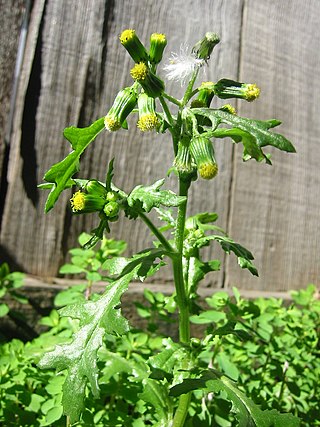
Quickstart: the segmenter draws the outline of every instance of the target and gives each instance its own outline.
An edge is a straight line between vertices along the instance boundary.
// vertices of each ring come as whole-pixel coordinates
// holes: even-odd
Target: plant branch
[[[165,92],[163,92],[163,97],[165,98],[174,104],[180,107],[181,107],[181,102],[175,98]]]
[[[174,121],[170,111],[163,96],[161,96],[160,95],[159,100],[161,104],[167,120],[171,127],[175,126],[174,125]]]
[[[166,238],[153,223],[144,213],[140,212],[139,211],[139,216],[144,222],[159,241],[163,246],[169,253],[168,256],[170,256],[170,253],[174,254],[175,250],[174,249]]]

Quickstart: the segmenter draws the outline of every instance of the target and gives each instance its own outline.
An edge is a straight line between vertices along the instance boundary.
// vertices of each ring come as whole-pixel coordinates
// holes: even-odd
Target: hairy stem
[[[184,235],[186,215],[188,190],[189,185],[180,179],[179,180],[179,196],[186,196],[186,201],[179,206],[178,211],[175,238],[175,244],[177,252],[177,256],[172,259],[175,285],[177,298],[177,302],[179,310],[179,334],[180,342],[187,344],[190,342],[190,333],[189,310],[189,301],[183,276],[183,268],[182,261],[183,251]],[[173,427],[183,427],[188,411],[191,397],[190,393],[180,395],[178,407],[175,414],[173,422]]]

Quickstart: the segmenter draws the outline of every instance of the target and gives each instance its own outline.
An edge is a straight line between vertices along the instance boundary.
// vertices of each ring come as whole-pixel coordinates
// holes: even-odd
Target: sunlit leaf
[[[44,176],[44,180],[51,184],[51,191],[49,194],[45,207],[45,213],[52,209],[64,188],[70,187],[70,180],[79,169],[79,163],[80,157],[88,146],[104,128],[104,118],[100,118],[91,125],[91,126],[84,128],[69,127],[64,130],[64,136],[71,144],[73,151],[63,160],[55,164],[48,170]]]

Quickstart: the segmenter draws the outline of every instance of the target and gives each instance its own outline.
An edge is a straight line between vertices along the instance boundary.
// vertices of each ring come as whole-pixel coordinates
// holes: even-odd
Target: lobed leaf
[[[253,275],[258,276],[258,272],[252,261],[254,258],[251,252],[249,251],[241,245],[235,242],[231,239],[225,236],[211,235],[202,237],[197,240],[196,245],[198,247],[206,246],[211,240],[217,241],[221,246],[224,251],[229,254],[231,251],[237,256],[239,264],[241,268],[247,268]]]
[[[69,127],[64,130],[64,136],[71,144],[73,151],[63,160],[55,164],[48,170],[44,176],[44,180],[48,182],[51,187],[51,191],[49,194],[45,207],[45,212],[51,210],[62,192],[65,188],[70,187],[71,182],[70,181],[72,177],[79,169],[79,163],[80,157],[88,146],[104,128],[104,118],[100,118],[91,125],[91,126],[84,128]],[[40,186],[43,188],[49,184],[45,184]]]
[[[190,378],[183,380],[183,382],[171,388],[170,393],[173,397],[195,390],[202,389],[208,392],[225,392],[228,398],[232,402],[233,406],[232,411],[236,412],[236,416],[240,427],[279,427],[283,426],[290,427],[298,427],[300,423],[298,418],[290,414],[282,414],[275,410],[262,410],[248,398],[236,387],[235,383],[228,378],[213,370],[202,371],[200,378]]]
[[[191,110],[193,114],[200,115],[209,118],[212,124],[212,130],[209,135],[219,138],[230,137],[237,143],[241,141],[244,146],[243,160],[247,160],[253,158],[258,161],[264,160],[268,163],[271,163],[267,155],[263,154],[262,147],[268,146],[272,146],[280,150],[288,152],[295,152],[296,150],[290,141],[280,134],[268,131],[282,123],[275,119],[263,121],[250,119],[237,116],[224,111],[207,108],[195,108]],[[231,129],[218,128],[219,124],[225,124],[231,127]]]
[[[65,413],[69,416],[72,423],[78,420],[83,409],[86,385],[90,383],[92,391],[95,396],[99,395],[97,359],[97,352],[101,346],[103,337],[106,333],[115,334],[124,334],[128,329],[128,324],[125,318],[121,317],[120,309],[115,307],[119,305],[121,296],[127,288],[129,283],[136,274],[136,268],[110,285],[100,299],[95,302],[91,301],[79,302],[65,307],[59,311],[61,316],[66,316],[80,320],[80,329],[73,336],[71,342],[56,346],[54,350],[45,354],[41,359],[39,363],[40,368],[55,368],[59,371],[67,369],[67,376],[63,388],[63,397],[62,401]]]
[[[158,208],[162,205],[168,207],[176,207],[185,202],[186,198],[185,197],[176,195],[175,193],[169,190],[160,190],[164,183],[165,179],[161,179],[156,182],[150,186],[144,186],[140,185],[134,188],[129,195],[127,201],[129,206],[141,210],[141,209],[145,212],[150,212],[152,208]]]

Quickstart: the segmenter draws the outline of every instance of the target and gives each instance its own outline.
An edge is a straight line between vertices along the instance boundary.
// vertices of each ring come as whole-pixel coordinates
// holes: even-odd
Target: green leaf
[[[166,180],[163,179],[156,182],[150,186],[144,186],[140,185],[134,188],[128,197],[127,201],[129,206],[138,210],[138,211],[142,209],[145,212],[150,212],[151,209],[155,207],[159,208],[161,204],[162,205],[168,207],[175,207],[185,202],[186,198],[182,196],[178,196],[173,192],[169,190],[160,190]]]
[[[143,392],[139,394],[140,399],[150,404],[154,407],[155,411],[155,417],[158,422],[157,426],[162,427],[168,426],[172,425],[173,413],[173,408],[171,400],[168,395],[167,388],[159,382],[152,379],[148,378],[143,381],[143,385],[144,389]]]
[[[222,320],[225,320],[226,316],[226,314],[222,312],[220,312],[213,310],[208,310],[203,312],[198,315],[191,316],[190,319],[191,322],[197,324],[217,323]]]
[[[203,372],[200,378],[192,378],[186,379],[181,383],[171,388],[170,393],[173,396],[178,396],[182,394],[187,393],[193,390],[203,389],[207,392],[213,392],[218,393],[222,391],[226,393],[228,398],[233,404],[232,411],[236,411],[236,416],[239,423],[239,427],[279,427],[283,426],[290,427],[298,427],[300,424],[299,419],[290,414],[282,414],[275,410],[267,410],[263,411],[248,398],[238,389],[233,381],[213,370]]]
[[[70,416],[71,423],[78,420],[84,407],[84,401],[86,385],[89,380],[93,394],[97,397],[99,394],[97,361],[97,351],[101,347],[103,338],[106,333],[120,335],[124,333],[128,330],[128,322],[121,316],[120,309],[115,307],[119,305],[121,296],[127,288],[129,283],[136,274],[137,268],[110,285],[100,299],[94,302],[91,301],[81,302],[64,307],[60,311],[60,316],[66,316],[80,320],[80,330],[74,334],[71,342],[56,346],[54,350],[45,354],[41,359],[39,363],[40,368],[55,368],[59,371],[67,369],[68,373],[63,388],[63,397],[62,401],[65,413]]]
[[[0,317],[3,317],[8,314],[9,310],[9,308],[7,304],[3,303],[1,303],[0,306]]]
[[[72,264],[65,264],[59,269],[59,273],[62,274],[78,274],[86,271],[85,269],[79,266]]]
[[[239,264],[241,268],[247,268],[253,275],[258,276],[258,272],[252,261],[254,258],[251,252],[249,251],[241,245],[235,242],[231,239],[224,236],[212,235],[202,237],[197,240],[196,245],[198,247],[206,246],[211,240],[217,241],[221,246],[224,251],[229,254],[231,251],[237,256]]]
[[[106,189],[107,191],[111,191],[112,189],[112,179],[114,174],[113,173],[113,167],[114,159],[113,157],[109,163],[108,168],[108,170],[106,176]]]
[[[71,144],[73,151],[63,160],[55,164],[48,170],[44,176],[44,180],[51,184],[51,191],[47,199],[45,208],[45,212],[51,210],[62,192],[65,188],[70,186],[70,180],[75,173],[79,171],[79,163],[80,157],[88,146],[104,128],[104,118],[100,118],[91,125],[91,126],[84,128],[69,127],[64,130],[64,136]]]
[[[269,146],[273,146],[280,150],[288,152],[294,152],[296,151],[291,142],[282,135],[269,131],[269,129],[278,126],[281,122],[275,119],[264,121],[245,118],[222,111],[208,108],[198,108],[192,109],[192,114],[201,115],[207,117],[211,120],[213,126],[211,131],[209,131],[210,135],[219,138],[223,138],[229,136],[236,142],[242,141],[244,148],[243,159],[247,160],[252,157],[258,161],[265,159],[267,163],[271,163],[267,156],[262,151],[262,147]],[[232,129],[217,128],[221,123],[229,125]]]
[[[50,409],[47,413],[45,418],[46,422],[47,423],[43,425],[52,425],[52,423],[58,420],[62,417],[63,413],[63,407],[61,406],[54,406],[54,407]]]
[[[106,260],[102,266],[103,269],[108,271],[110,275],[115,276],[122,276],[130,272],[137,267],[137,277],[143,280],[153,274],[161,266],[165,264],[162,263],[155,264],[155,260],[158,258],[161,260],[166,253],[163,249],[159,248],[154,248],[150,249],[147,249],[135,255],[130,258],[122,257],[116,257]]]
[[[191,292],[195,291],[200,281],[204,278],[207,273],[214,271],[218,271],[220,268],[220,264],[221,264],[219,260],[212,260],[208,262],[204,262],[199,259],[195,257],[190,257],[188,261],[188,288]]]

